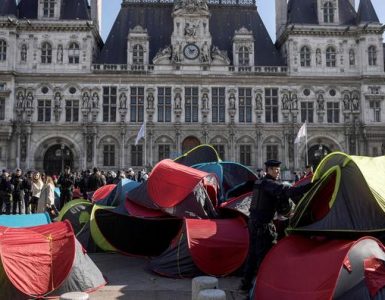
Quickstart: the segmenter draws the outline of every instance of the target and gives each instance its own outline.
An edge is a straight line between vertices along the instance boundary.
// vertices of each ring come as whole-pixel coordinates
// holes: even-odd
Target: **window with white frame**
[[[309,47],[305,46],[303,46],[300,51],[300,63],[302,67],[310,67],[311,65],[311,52]]]
[[[171,122],[171,101],[172,103],[171,87],[158,87],[158,99],[157,103],[158,111],[158,122]]]
[[[242,165],[249,166],[251,165],[251,145],[240,145],[239,154],[240,154],[240,158],[239,160]]]
[[[189,123],[194,122],[194,123],[198,122],[198,111],[199,105],[198,100],[199,102],[198,88],[196,87],[186,87],[185,90],[185,122]]]
[[[107,86],[103,87],[103,122],[116,122],[117,106],[117,88],[115,87],[110,86]]]
[[[69,46],[68,53],[68,58],[69,64],[79,64],[80,58],[80,49],[78,43],[74,42],[71,42]]]
[[[142,45],[138,44],[137,44],[133,46],[133,65],[143,65],[144,63],[144,50]]]
[[[374,66],[377,65],[377,54],[376,47],[374,46],[370,46],[368,49],[368,62],[370,66]]]
[[[327,122],[330,123],[339,123],[340,117],[340,109],[339,102],[329,101],[331,102],[327,102]]]
[[[5,40],[0,40],[0,61],[5,61],[7,56],[7,44]]]
[[[48,42],[44,42],[41,47],[41,63],[46,64],[51,64],[52,62],[52,47]]]
[[[211,104],[212,102],[212,122],[215,123],[224,123],[225,121],[225,103],[226,99],[225,92],[225,88],[223,87],[213,87],[211,91],[211,95],[212,99]]]
[[[131,87],[130,92],[131,90],[130,101],[130,121],[133,122],[143,122],[144,120],[144,87]]]
[[[250,62],[250,52],[248,47],[242,46],[239,49],[238,55],[239,63],[240,66],[249,66]]]
[[[250,88],[240,88],[238,89],[239,117],[239,122],[242,123],[251,123],[252,121],[252,89]]]
[[[56,0],[43,0],[43,17],[50,18],[54,17],[55,13],[55,4]]]
[[[65,121],[70,123],[79,121],[79,100],[66,100],[65,109]]]
[[[132,145],[131,148],[131,166],[142,166],[143,164],[143,146],[141,145]]]
[[[276,88],[266,88],[265,91],[265,119],[266,123],[277,123],[278,121],[278,89]]]
[[[38,104],[37,109],[38,116],[37,121],[40,122],[49,122],[51,121],[51,117],[52,105],[51,107],[52,101],[50,100],[38,100]]]
[[[103,166],[115,166],[115,145],[113,144],[105,144],[103,147]]]
[[[336,67],[336,52],[335,48],[330,46],[326,50],[326,66],[329,67]]]
[[[375,101],[370,101],[369,106],[370,106],[371,116],[370,114],[371,122],[381,122],[381,101],[377,101],[373,100]]]
[[[305,101],[301,102],[301,121],[302,123],[306,122],[309,123],[313,123],[314,121],[314,102],[308,101]]]
[[[333,23],[334,21],[334,14],[335,8],[332,2],[327,2],[323,4],[323,17],[324,23]]]

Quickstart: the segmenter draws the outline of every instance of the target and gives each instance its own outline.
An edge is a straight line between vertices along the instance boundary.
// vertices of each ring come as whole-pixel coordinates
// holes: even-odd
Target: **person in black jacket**
[[[292,209],[293,202],[289,198],[305,194],[311,187],[312,183],[296,187],[292,187],[284,184],[279,181],[280,173],[280,166],[281,162],[276,160],[269,160],[265,162],[266,170],[266,176],[261,179],[256,180],[253,190],[253,194],[250,206],[250,213],[248,226],[249,228],[249,251],[245,266],[244,274],[240,288],[243,291],[247,292],[251,289],[253,280],[257,274],[260,264],[267,253],[277,241],[277,236],[273,220],[276,212],[283,215],[289,214]]]
[[[93,172],[89,177],[88,181],[87,190],[90,193],[92,193],[102,186],[103,186],[106,184],[98,168],[94,167]]]
[[[5,212],[8,216],[9,215],[11,210],[11,198],[13,187],[11,183],[11,179],[8,172],[9,171],[3,170],[0,181],[0,214],[3,214],[3,206],[5,203]]]
[[[25,214],[29,214],[30,212],[30,202],[32,195],[32,171],[28,171],[25,176],[22,183],[22,189],[24,192],[24,204]]]
[[[73,188],[75,183],[75,179],[73,175],[71,174],[69,166],[65,166],[64,171],[64,173],[60,175],[57,183],[60,187],[60,205],[59,210],[63,208],[64,205],[68,202],[72,200],[73,192]]]
[[[23,181],[22,170],[19,168],[17,168],[11,179],[11,184],[13,185],[12,200],[12,213],[15,214],[22,214],[23,212],[24,201],[23,196]]]

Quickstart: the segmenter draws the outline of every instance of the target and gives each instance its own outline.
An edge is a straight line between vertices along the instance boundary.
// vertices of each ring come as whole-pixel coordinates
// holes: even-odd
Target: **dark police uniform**
[[[276,242],[277,236],[273,220],[276,212],[283,215],[287,214],[291,211],[293,203],[289,199],[303,194],[309,190],[312,184],[309,184],[297,187],[291,187],[283,184],[268,174],[263,178],[255,181],[250,208],[250,213],[248,226],[249,228],[249,250],[246,262],[243,280],[242,279],[241,289],[247,291],[252,287],[252,281],[256,274],[263,259],[267,253]],[[268,167],[279,167],[281,162],[274,160],[269,160],[264,164]]]
[[[68,202],[72,200],[73,193],[73,189],[75,182],[75,178],[69,173],[65,173],[59,176],[58,183],[60,186],[60,208],[58,209],[62,209],[64,205]],[[68,170],[69,170],[69,167],[64,168]]]

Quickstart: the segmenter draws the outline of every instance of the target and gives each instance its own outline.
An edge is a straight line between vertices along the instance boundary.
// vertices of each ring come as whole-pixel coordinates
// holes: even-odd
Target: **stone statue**
[[[204,93],[202,97],[202,109],[206,110],[207,108],[208,110],[208,97],[207,93]]]
[[[63,46],[61,45],[59,45],[57,49],[57,61],[60,63],[64,62],[63,61]]]
[[[199,28],[199,21],[195,22],[197,23],[186,23],[184,30],[184,32],[185,36],[192,37],[196,37],[197,33],[197,29]]]
[[[94,92],[92,96],[92,108],[98,108],[99,106],[99,97],[97,92]]]
[[[25,103],[26,108],[32,108],[33,104],[34,97],[33,96],[32,92],[28,92]]]
[[[23,106],[24,97],[23,92],[20,91],[18,94],[17,98],[16,107],[18,108],[22,108]]]
[[[177,93],[175,97],[175,109],[180,109],[181,107],[181,97],[180,93]]]
[[[345,94],[343,100],[344,110],[349,110],[350,108],[350,102],[349,95],[347,94]]]
[[[201,58],[200,56],[201,62],[209,62],[209,58],[210,56],[209,52],[209,48],[207,44],[207,42],[204,42],[203,46],[202,44],[201,54]]]
[[[59,92],[57,92],[55,93],[54,102],[54,107],[56,108],[60,108],[61,106],[61,96]]]
[[[282,109],[285,110],[289,109],[289,101],[288,96],[285,92],[285,95],[284,93],[281,100],[282,104]]]
[[[235,95],[233,94],[231,94],[229,100],[230,109],[235,109]]]
[[[149,93],[148,97],[147,98],[147,108],[149,109],[153,109],[154,107],[154,97],[152,93]]]
[[[127,108],[127,98],[125,93],[121,93],[121,94],[119,98],[119,107],[120,109],[124,109]]]
[[[261,110],[263,109],[262,102],[262,96],[259,92],[256,96],[255,102],[256,106],[256,110]]]
[[[90,98],[88,92],[84,92],[82,99],[82,107],[85,108],[89,108],[90,106]]]
[[[318,49],[316,51],[316,63],[317,65],[321,65],[322,62],[321,57],[321,51],[322,50]]]
[[[320,93],[317,98],[318,110],[323,111],[324,109],[324,98],[322,93]]]
[[[298,98],[296,93],[295,92],[292,96],[291,103],[291,107],[293,110],[297,110],[298,108]]]
[[[352,109],[355,111],[359,110],[359,99],[357,94],[356,93],[353,97],[352,102]]]
[[[180,62],[181,60],[182,46],[178,41],[173,49],[173,61],[176,62]]]

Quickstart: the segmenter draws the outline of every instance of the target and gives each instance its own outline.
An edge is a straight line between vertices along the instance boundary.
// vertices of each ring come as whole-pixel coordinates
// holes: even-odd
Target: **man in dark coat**
[[[23,185],[23,181],[22,170],[19,168],[17,168],[11,179],[11,184],[13,185],[12,202],[13,203],[12,208],[12,213],[15,214],[21,214],[23,213],[24,201]]]
[[[64,173],[60,175],[57,183],[60,187],[60,205],[59,210],[63,208],[64,205],[68,202],[72,200],[74,184],[75,184],[75,179],[73,175],[71,174],[69,165],[64,168]]]
[[[293,203],[290,199],[303,194],[311,188],[312,183],[305,185],[296,187],[292,187],[285,185],[279,181],[280,173],[280,166],[281,162],[276,160],[269,160],[265,162],[266,170],[266,176],[261,179],[256,180],[253,190],[253,195],[250,206],[249,226],[249,250],[244,272],[244,276],[240,288],[241,290],[247,292],[251,289],[253,280],[257,274],[260,264],[267,253],[276,242],[277,236],[273,220],[276,212],[284,215],[290,213]]]
[[[3,170],[0,180],[0,216],[3,212],[3,206],[5,203],[5,212],[8,216],[9,215],[11,210],[11,197],[13,189],[13,187],[11,183],[11,179],[7,170]]]

